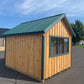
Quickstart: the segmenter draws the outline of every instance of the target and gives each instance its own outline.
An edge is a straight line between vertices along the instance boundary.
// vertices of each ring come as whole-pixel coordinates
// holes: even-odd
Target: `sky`
[[[0,28],[10,28],[10,29],[21,23],[34,20],[42,18],[51,16],[63,13],[65,13],[70,23],[75,22],[76,19],[77,21],[77,19],[83,22],[84,24],[84,0],[0,0]]]

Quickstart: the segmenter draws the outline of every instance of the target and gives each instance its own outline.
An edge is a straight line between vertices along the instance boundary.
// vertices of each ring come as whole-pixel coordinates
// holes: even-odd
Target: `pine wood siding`
[[[39,35],[29,35],[13,36],[7,36],[6,39],[6,66],[13,69],[23,73],[39,80],[41,80],[41,64],[42,48],[42,36],[41,34]]]
[[[45,72],[44,76],[44,80],[45,79],[52,76],[53,75],[63,70],[69,68],[67,67],[71,67],[71,41],[72,35],[70,35],[70,32],[67,27],[63,19],[60,21],[54,26],[45,34],[44,33],[45,39],[45,66],[44,70],[45,68],[44,74]],[[69,54],[60,56],[53,57],[49,58],[49,35],[58,36],[64,37],[68,37],[69,39]]]

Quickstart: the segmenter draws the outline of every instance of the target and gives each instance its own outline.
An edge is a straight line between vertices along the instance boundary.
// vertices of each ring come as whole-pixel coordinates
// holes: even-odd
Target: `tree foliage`
[[[79,21],[81,20],[76,20],[75,23],[71,23],[71,25],[73,29],[76,34],[76,37],[73,37],[72,40],[74,44],[77,42],[81,41],[79,40],[84,40],[84,27],[83,22]]]

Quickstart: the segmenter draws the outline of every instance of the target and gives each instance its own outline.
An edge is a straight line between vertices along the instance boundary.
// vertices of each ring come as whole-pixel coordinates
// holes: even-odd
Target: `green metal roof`
[[[65,14],[61,14],[57,15],[45,18],[36,20],[23,23],[22,23],[10,30],[2,34],[3,35],[8,36],[12,35],[16,35],[29,34],[42,34],[47,32],[48,30],[49,32],[49,28],[50,29],[59,21],[63,18],[65,17],[66,18]],[[75,37],[75,34],[69,23],[68,23],[74,35]],[[66,20],[68,21],[67,18]]]

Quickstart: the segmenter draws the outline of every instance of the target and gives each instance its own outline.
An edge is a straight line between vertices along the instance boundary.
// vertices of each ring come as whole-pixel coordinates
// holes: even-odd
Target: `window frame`
[[[64,55],[69,54],[69,37],[67,37],[55,36],[50,35],[49,38],[49,57],[54,57]],[[61,38],[68,39],[68,52],[66,53],[57,54],[53,55],[51,55],[51,39],[52,37]],[[63,51],[64,53],[64,41],[63,43]],[[58,45],[57,44],[57,49],[58,49]],[[57,51],[58,51],[58,50],[57,50]]]

